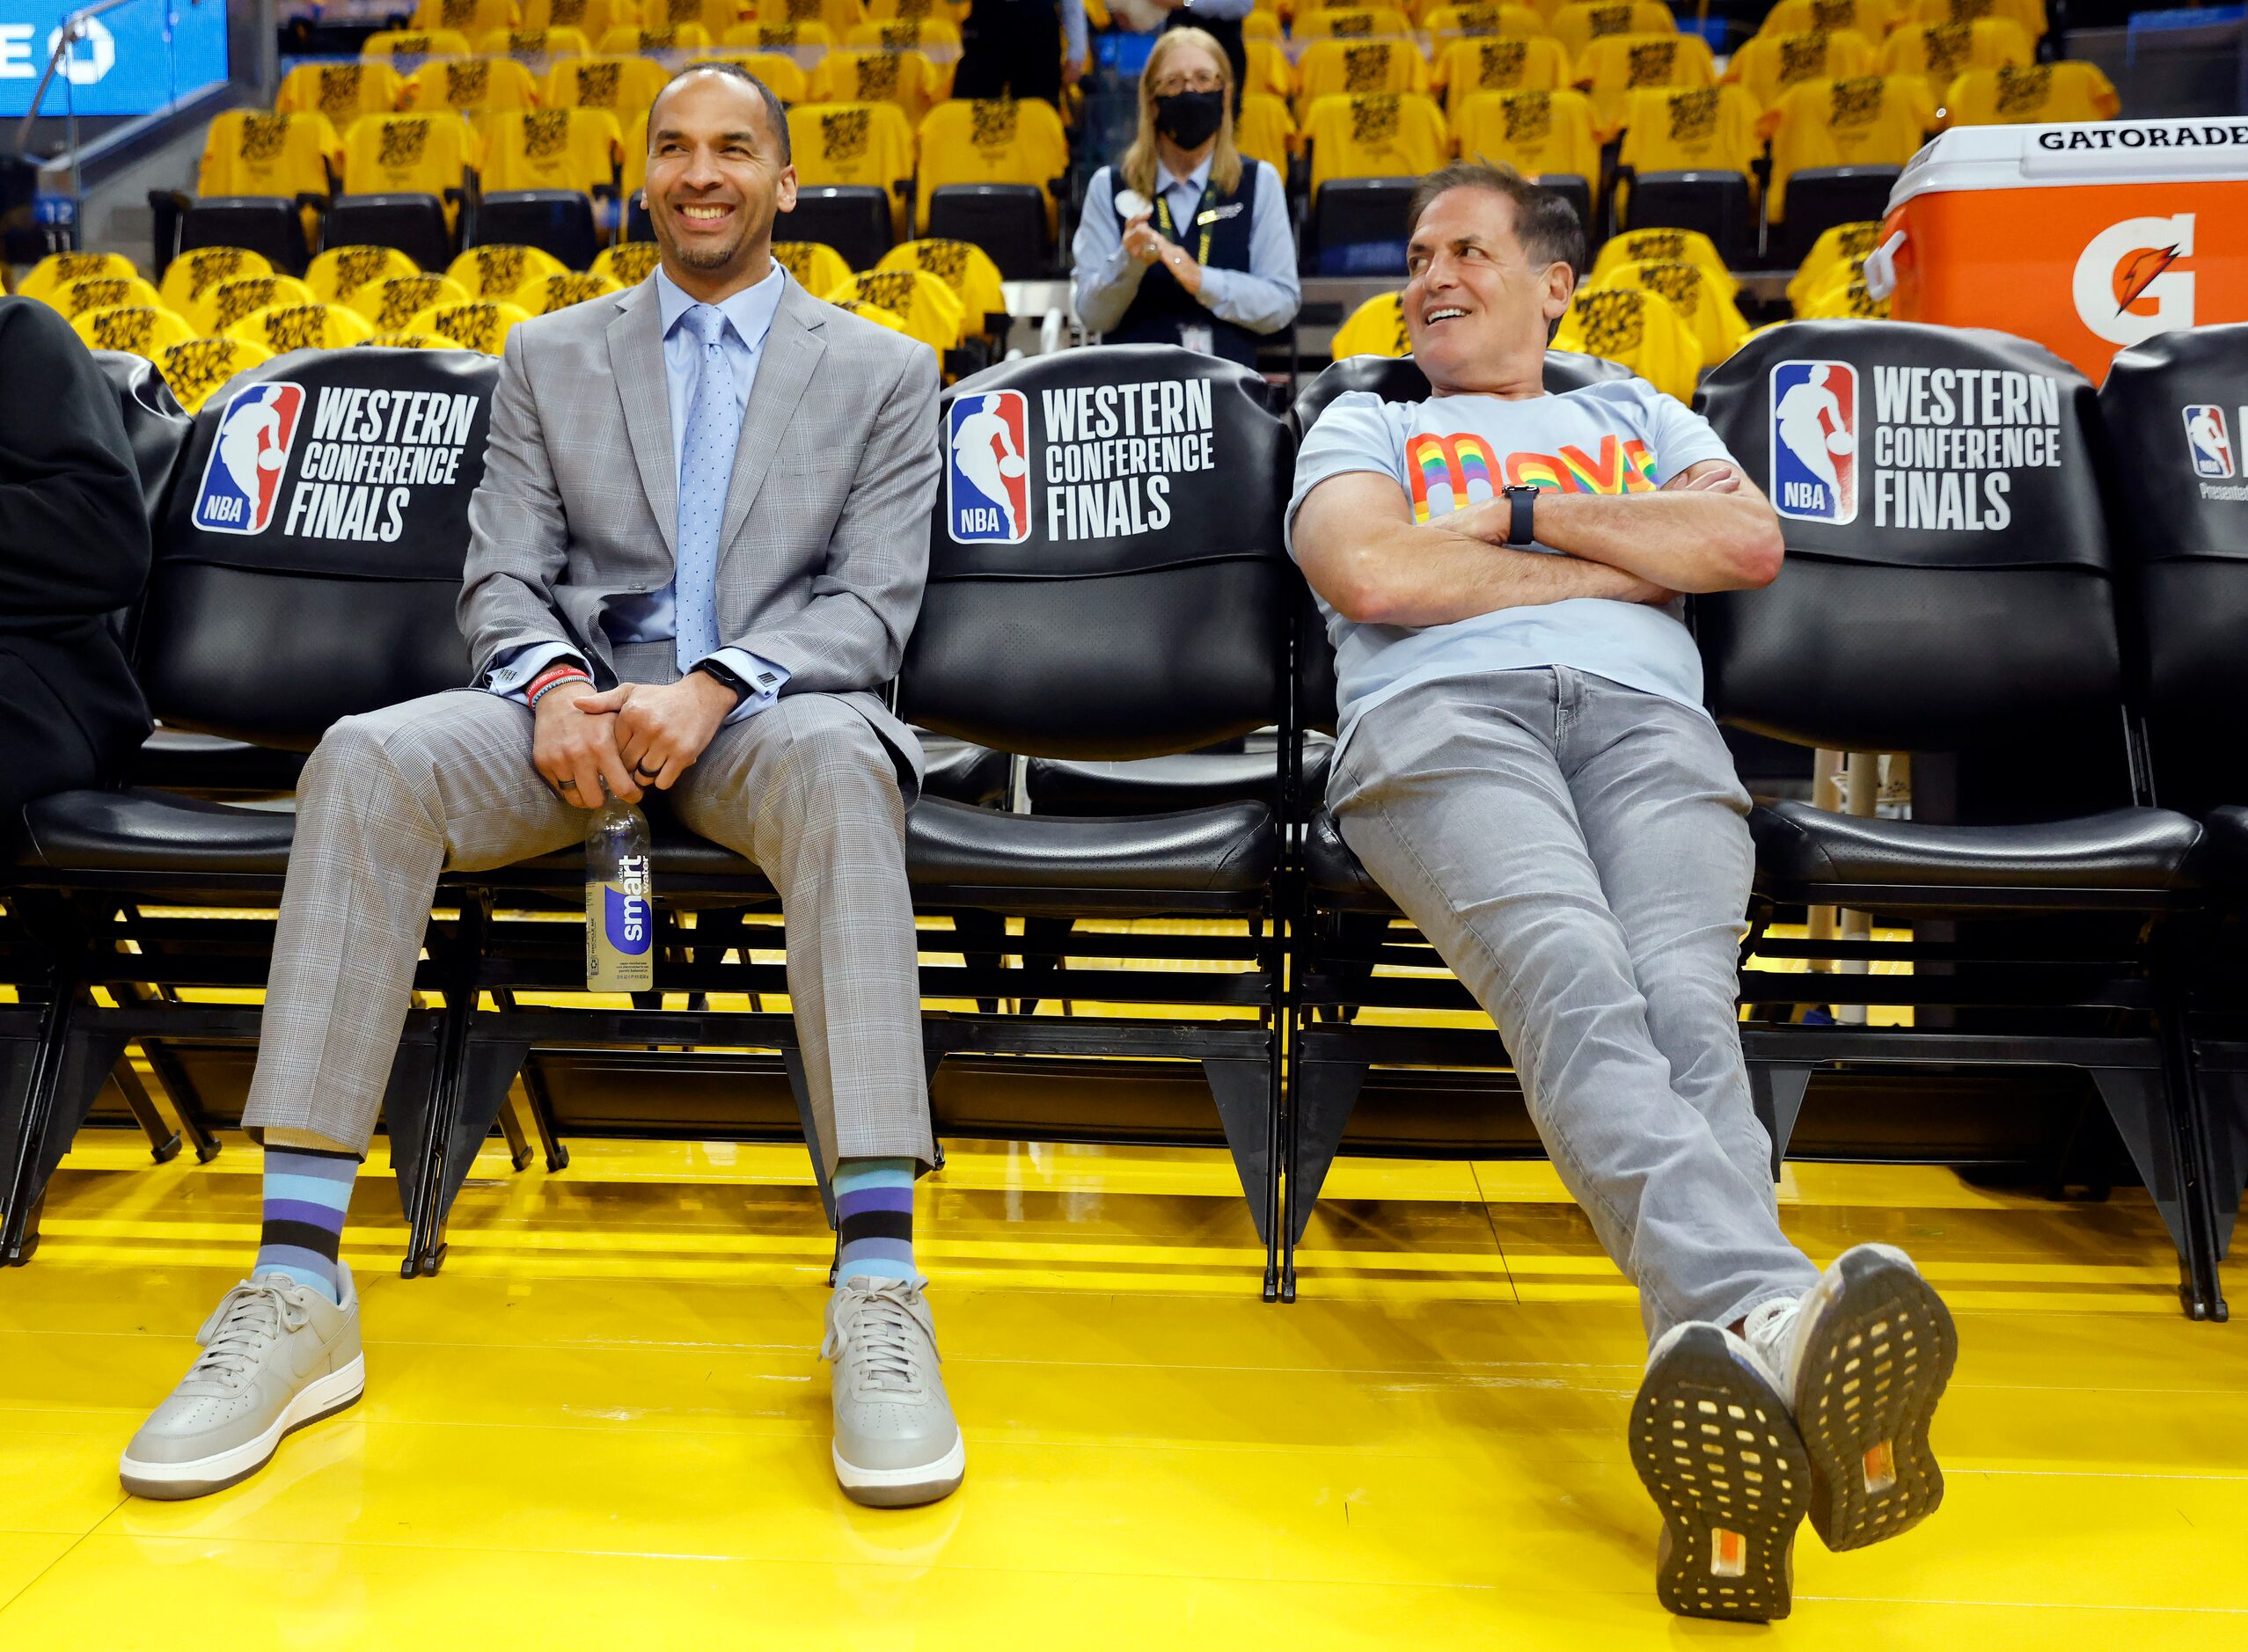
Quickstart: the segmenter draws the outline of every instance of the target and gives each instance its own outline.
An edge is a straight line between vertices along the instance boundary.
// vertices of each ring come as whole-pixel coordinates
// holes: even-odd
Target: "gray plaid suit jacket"
[[[924,592],[929,525],[940,471],[936,363],[927,347],[813,298],[784,272],[785,287],[747,403],[724,514],[716,598],[721,638],[790,671],[784,692],[837,694],[868,719],[897,757],[912,798],[922,772],[919,744],[883,705],[878,691],[896,674]],[[616,596],[659,589],[675,574],[677,498],[659,310],[652,276],[629,291],[524,322],[510,333],[494,403],[485,475],[470,504],[471,538],[458,616],[480,679],[506,649],[542,641],[567,641],[614,682],[618,665],[600,617]]]

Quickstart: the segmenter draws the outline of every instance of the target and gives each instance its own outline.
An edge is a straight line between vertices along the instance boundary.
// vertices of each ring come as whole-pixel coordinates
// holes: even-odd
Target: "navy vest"
[[[1117,325],[1103,334],[1106,342],[1180,344],[1183,325],[1209,327],[1217,355],[1254,369],[1260,336],[1248,329],[1220,318],[1188,293],[1160,262],[1144,269],[1135,298]],[[1256,159],[1243,156],[1241,184],[1232,195],[1206,199],[1202,211],[1217,215],[1206,224],[1175,223],[1171,238],[1210,267],[1248,272],[1250,267],[1251,228],[1261,169]],[[1110,172],[1117,194],[1124,189],[1120,166]],[[1205,230],[1211,238],[1207,259],[1200,259],[1201,240]],[[1116,217],[1120,236],[1128,221],[1120,210]],[[1162,218],[1160,212],[1151,218],[1151,226],[1161,231]]]

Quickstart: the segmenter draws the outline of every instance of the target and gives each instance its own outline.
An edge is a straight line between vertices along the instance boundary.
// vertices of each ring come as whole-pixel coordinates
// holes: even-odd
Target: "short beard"
[[[669,249],[675,259],[686,267],[701,271],[720,270],[735,261],[741,252],[743,244],[738,242],[729,248],[690,251],[676,243]]]

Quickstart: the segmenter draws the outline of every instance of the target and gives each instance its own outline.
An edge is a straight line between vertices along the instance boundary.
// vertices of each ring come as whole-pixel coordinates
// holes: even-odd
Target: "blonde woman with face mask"
[[[1093,175],[1073,245],[1073,288],[1079,318],[1109,343],[1173,343],[1254,367],[1259,339],[1289,325],[1300,306],[1300,288],[1281,178],[1270,164],[1241,157],[1233,134],[1234,69],[1218,40],[1198,28],[1174,28],[1159,36],[1140,78],[1139,131],[1120,161]]]

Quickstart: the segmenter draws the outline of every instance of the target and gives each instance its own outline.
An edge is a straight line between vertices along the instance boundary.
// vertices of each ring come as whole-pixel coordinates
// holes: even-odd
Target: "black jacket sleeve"
[[[0,630],[21,630],[26,618],[97,616],[126,606],[138,597],[149,574],[150,546],[136,469],[116,399],[86,348],[58,313],[33,300],[0,296]]]

